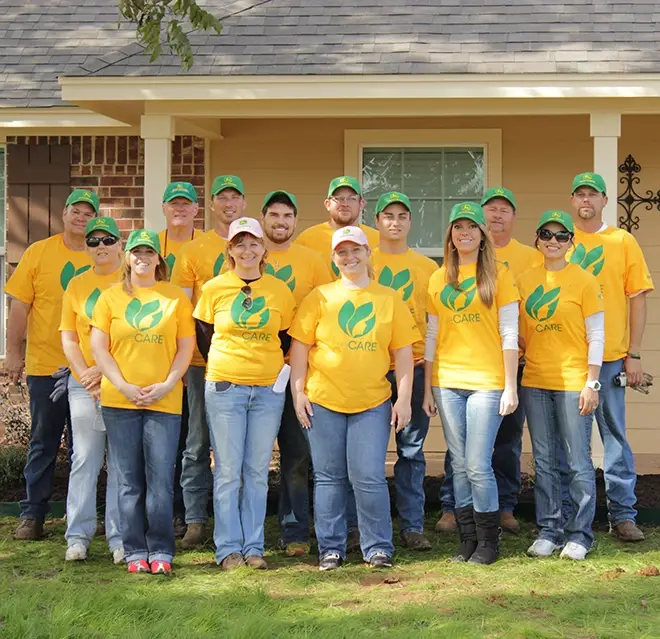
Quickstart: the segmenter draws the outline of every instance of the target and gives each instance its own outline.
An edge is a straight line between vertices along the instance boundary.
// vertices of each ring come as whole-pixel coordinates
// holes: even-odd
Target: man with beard
[[[206,363],[196,347],[186,375],[189,416],[187,439],[182,461],[181,484],[185,509],[185,523],[187,527],[182,543],[182,548],[194,548],[203,544],[206,538],[206,531],[208,494],[211,483],[209,432],[205,414],[204,383]],[[172,273],[171,282],[185,290],[195,305],[199,299],[203,285],[221,272],[224,265],[228,231],[231,222],[243,215],[246,205],[244,184],[238,176],[224,175],[214,179],[211,191],[212,200],[210,207],[213,214],[213,228],[187,243],[181,248]]]
[[[328,268],[319,254],[307,247],[292,243],[297,221],[297,202],[294,195],[282,190],[270,192],[265,198],[262,209],[262,222],[265,244],[268,254],[266,272],[283,281],[292,292],[298,306],[311,290],[320,285],[332,281]],[[278,436],[278,445],[280,453],[281,487],[279,503],[280,543],[288,556],[299,556],[309,553],[309,511],[308,472],[310,464],[309,449],[294,410],[290,388],[287,384],[285,404]]]

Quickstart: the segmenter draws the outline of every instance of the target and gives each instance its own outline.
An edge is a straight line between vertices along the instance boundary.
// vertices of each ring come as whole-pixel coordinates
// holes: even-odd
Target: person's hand
[[[7,373],[11,382],[15,384],[18,384],[22,377],[24,366],[24,359],[20,353],[14,353],[7,351],[4,367],[5,372]]]
[[[172,391],[173,385],[166,382],[162,382],[160,383],[156,383],[143,388],[141,398],[136,402],[138,406],[148,406],[159,401]]]
[[[639,386],[643,381],[643,370],[641,360],[629,357],[624,360],[624,368],[626,373],[628,386]]]
[[[100,400],[100,396],[101,392],[100,383],[92,388],[87,390],[93,398],[94,400],[97,404]]]
[[[132,403],[137,405],[139,401],[143,396],[143,389],[137,385],[126,383],[124,383],[118,390]]]
[[[429,418],[435,417],[437,414],[437,406],[434,398],[432,392],[428,391],[425,394],[423,402],[423,409]]]
[[[502,394],[500,402],[500,407],[499,414],[502,416],[506,416],[514,412],[518,406],[518,395],[516,389],[509,388],[505,388]]]
[[[308,417],[313,416],[313,411],[311,403],[305,393],[299,392],[295,397],[294,402],[295,412],[299,422],[304,429],[308,429],[311,427],[311,423]]]
[[[102,376],[100,369],[96,366],[91,366],[82,373],[80,377],[80,382],[83,387],[88,391],[89,391],[100,383]]]
[[[580,393],[579,404],[580,415],[584,416],[592,414],[596,409],[599,403],[599,393],[588,387],[586,385]]]
[[[405,428],[410,423],[411,417],[411,407],[410,400],[403,401],[400,397],[392,407],[391,425],[395,427],[395,432],[399,432]]]

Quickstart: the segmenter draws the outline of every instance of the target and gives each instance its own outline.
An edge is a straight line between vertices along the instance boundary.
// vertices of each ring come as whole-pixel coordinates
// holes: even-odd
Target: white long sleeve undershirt
[[[603,361],[605,334],[604,321],[604,312],[598,312],[588,316],[584,319],[588,346],[588,364],[591,365],[601,366]]]

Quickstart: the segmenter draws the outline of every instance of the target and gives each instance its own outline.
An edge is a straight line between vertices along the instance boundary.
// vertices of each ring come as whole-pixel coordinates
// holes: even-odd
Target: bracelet
[[[641,360],[641,355],[638,353],[634,353],[630,352],[627,356],[629,358],[637,360]]]

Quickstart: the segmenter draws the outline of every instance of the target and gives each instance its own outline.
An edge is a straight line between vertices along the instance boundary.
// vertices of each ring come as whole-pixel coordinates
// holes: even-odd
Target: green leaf
[[[476,276],[465,280],[459,284],[458,288],[451,292],[448,299],[450,307],[457,312],[459,312],[467,308],[472,301],[476,290]],[[462,306],[457,307],[460,297],[463,293],[465,297],[465,300]]]
[[[168,266],[169,272],[170,273],[171,273],[174,267],[174,266],[176,259],[175,254],[171,253],[164,259]]]
[[[213,271],[213,276],[216,277],[221,271],[225,261],[225,256],[224,252],[219,255],[214,264]]]
[[[348,329],[350,334],[354,337],[359,337],[355,334],[354,330],[357,324],[361,321],[372,315],[373,311],[373,303],[369,302],[358,307],[355,311],[352,317],[348,323]]]
[[[544,289],[542,285],[539,285],[530,295],[527,299],[525,305],[525,310],[529,317],[536,319],[533,309],[534,306],[543,295]]]
[[[339,269],[338,268],[334,262],[331,262],[331,266],[333,274],[337,277],[339,277],[340,273]]]
[[[338,314],[338,322],[341,329],[348,335],[350,334],[348,327],[348,323],[355,311],[355,308],[352,302],[348,299],[341,308]]]
[[[552,302],[548,305],[547,315],[546,313],[545,317],[539,319],[539,321],[545,321],[549,319],[553,316],[556,309],[558,305],[559,299],[560,298],[557,298]]]
[[[125,314],[125,318],[128,324],[135,328],[138,328],[137,324],[135,321],[135,317],[142,307],[141,303],[137,298],[133,298],[128,304],[126,308]]]
[[[596,247],[587,253],[584,259],[582,266],[586,269],[601,258],[603,254],[603,245]]]
[[[570,262],[582,266],[583,261],[586,253],[586,247],[581,243],[576,246],[574,251],[571,257]]]
[[[61,286],[64,291],[67,289],[68,285],[71,280],[75,275],[75,267],[72,262],[68,261],[64,266],[61,272],[60,276],[60,280]]]
[[[409,269],[405,269],[396,274],[393,280],[392,287],[393,289],[398,290],[404,286],[410,279],[410,273]]]
[[[265,273],[266,273],[270,275],[275,276],[275,270],[273,266],[269,263],[267,263],[265,269]]]
[[[260,320],[255,329],[259,329],[264,327],[267,323],[268,322],[270,317],[270,313],[269,309],[266,309],[261,315]]]
[[[549,303],[559,296],[560,292],[560,287],[557,287],[544,293],[532,308],[533,316],[535,319],[539,319],[539,314],[543,306]],[[538,321],[544,321],[543,319]]]
[[[604,259],[601,260],[601,261],[595,264],[592,271],[594,276],[597,276],[601,271],[604,265]]]
[[[385,266],[381,272],[378,281],[378,283],[384,286],[388,287],[392,287],[393,278],[393,274],[390,268]]]
[[[244,311],[242,303],[247,297],[240,291],[232,303],[230,311],[232,319],[235,325],[242,326],[241,321],[240,323],[241,315]]]
[[[149,330],[155,326],[159,322],[162,317],[162,312],[159,313],[160,309],[160,304],[158,300],[154,300],[143,305],[141,309],[135,317],[135,327],[142,331]],[[147,319],[151,314],[153,316],[149,325],[143,328],[141,326],[143,320]]]
[[[455,290],[451,284],[446,284],[441,293],[440,298],[441,303],[446,307],[450,308],[449,298],[453,291]]]
[[[292,266],[288,265],[281,269],[276,272],[276,277],[282,281],[287,282],[291,277],[293,273]]]
[[[353,331],[353,337],[356,339],[360,338],[369,333],[373,328],[375,324],[377,318],[373,315],[364,321],[362,330],[358,330],[360,323],[356,324]]]
[[[259,313],[264,309],[266,305],[266,301],[264,296],[262,296],[254,299],[251,307],[248,312],[252,315]]]
[[[414,282],[411,281],[409,285],[404,288],[403,293],[403,301],[407,301],[411,296],[413,292],[414,288]]]
[[[295,291],[296,282],[296,278],[292,278],[287,284],[292,293],[293,292]]]
[[[77,276],[87,271],[91,268],[91,265],[86,265],[81,267],[75,271],[75,276]]]
[[[96,287],[88,297],[85,303],[85,313],[90,320],[93,315],[93,311],[98,300],[102,292]]]

